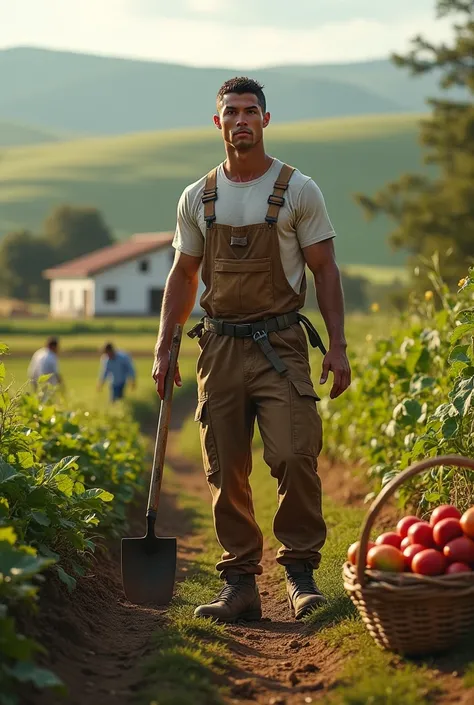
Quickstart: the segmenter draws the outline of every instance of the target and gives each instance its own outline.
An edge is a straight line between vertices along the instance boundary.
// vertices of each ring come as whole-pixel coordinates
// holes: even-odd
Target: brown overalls
[[[327,530],[321,513],[321,485],[317,470],[317,459],[322,443],[322,425],[316,406],[317,397],[311,380],[306,336],[294,313],[291,327],[284,316],[275,322],[275,317],[299,310],[305,304],[306,280],[299,295],[287,281],[281,261],[276,222],[293,169],[285,165],[276,180],[265,223],[236,227],[215,223],[216,169],[208,175],[203,198],[207,228],[201,274],[206,287],[200,303],[208,315],[191,335],[199,335],[200,353],[197,366],[198,382],[198,403],[195,419],[199,421],[204,465],[212,496],[216,534],[224,552],[216,568],[224,575],[226,571],[260,574],[263,537],[255,519],[249,482],[252,463],[251,445],[256,417],[264,445],[264,458],[278,482],[278,507],[274,520],[274,534],[282,544],[277,554],[277,561],[283,565],[303,561],[318,566]],[[262,331],[262,321],[268,322],[268,335]]]

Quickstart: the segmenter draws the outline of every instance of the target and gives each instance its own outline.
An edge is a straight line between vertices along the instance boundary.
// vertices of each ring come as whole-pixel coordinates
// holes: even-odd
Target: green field
[[[13,228],[26,227],[38,231],[43,220],[51,208],[63,202],[98,206],[119,238],[138,232],[174,229],[176,204],[182,189],[222,160],[224,155],[221,138],[211,127],[84,139],[3,150],[0,165],[2,188],[0,195],[0,236]],[[386,238],[391,225],[384,218],[368,224],[353,199],[354,192],[372,193],[387,181],[397,178],[402,172],[420,169],[420,152],[417,142],[418,115],[384,115],[332,119],[270,126],[267,131],[268,152],[297,166],[301,171],[312,176],[323,190],[338,236],[336,243],[339,261],[344,264],[397,266],[403,262],[403,256],[389,251]]]
[[[129,390],[129,396],[136,404],[148,402],[154,398],[154,387],[151,378],[151,369],[158,321],[151,323],[145,319],[121,319],[110,321],[100,320],[90,322],[89,333],[66,333],[73,330],[76,322],[54,322],[50,331],[59,335],[64,357],[60,358],[60,368],[64,378],[69,402],[79,401],[101,406],[108,403],[108,393],[104,390],[100,395],[95,391],[99,368],[100,348],[106,339],[111,340],[120,348],[132,353],[137,371],[137,390]],[[38,320],[27,322],[15,321],[8,332],[0,322],[0,342],[4,342],[9,348],[9,354],[3,358],[7,369],[7,382],[11,382],[16,389],[27,383],[27,369],[30,355],[45,343],[44,321]],[[372,347],[376,338],[386,332],[391,323],[391,318],[383,314],[351,314],[347,317],[346,328],[349,356],[365,355]],[[199,348],[195,340],[183,335],[180,356],[180,367],[183,380],[190,384],[194,384],[196,361]],[[329,394],[330,383],[322,387],[318,384],[322,359],[320,352],[310,348],[314,384],[321,396]],[[318,313],[306,311],[322,334],[323,339],[328,340],[323,323]],[[93,332],[95,327],[107,325],[115,329],[115,333],[101,334]],[[150,325],[148,332],[135,332],[145,328]],[[185,331],[192,325],[193,321],[188,321]],[[28,333],[26,326],[31,326]]]

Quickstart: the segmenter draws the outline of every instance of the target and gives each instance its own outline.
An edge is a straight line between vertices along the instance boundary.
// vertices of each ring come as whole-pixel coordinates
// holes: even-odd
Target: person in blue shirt
[[[103,349],[103,355],[101,361],[101,365],[98,386],[98,390],[101,390],[106,380],[110,378],[110,393],[112,402],[123,398],[126,384],[129,379],[131,380],[132,388],[135,388],[136,378],[135,370],[130,356],[126,353],[120,350],[116,350],[112,343],[107,343]]]

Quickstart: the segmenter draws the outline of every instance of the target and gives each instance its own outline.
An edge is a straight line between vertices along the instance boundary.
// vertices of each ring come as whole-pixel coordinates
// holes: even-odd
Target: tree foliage
[[[65,206],[58,206],[46,219],[43,226],[43,235],[37,236],[26,230],[15,231],[8,234],[2,239],[0,246],[0,295],[28,301],[48,301],[49,283],[43,279],[42,273],[45,269],[109,245],[114,242],[112,234],[99,211],[94,208]]]
[[[410,264],[419,261],[420,255],[426,259],[439,250],[445,280],[451,284],[461,278],[468,262],[474,260],[474,5],[474,0],[437,0],[438,17],[455,16],[453,43],[436,45],[420,36],[413,38],[411,51],[405,56],[394,55],[393,60],[398,66],[408,68],[414,75],[434,71],[440,72],[440,84],[445,90],[455,86],[465,89],[466,101],[432,99],[428,101],[432,111],[431,116],[421,122],[420,140],[425,152],[425,162],[434,166],[431,175],[407,174],[387,185],[372,197],[357,193],[356,199],[370,218],[385,212],[397,225],[389,237],[394,248],[404,249],[411,253]]]
[[[55,262],[55,253],[50,244],[43,238],[38,237],[26,230],[20,230],[6,235],[1,244],[0,251],[0,293],[11,298],[26,300],[47,300],[49,284],[43,278],[41,272]]]
[[[43,227],[44,235],[47,241],[56,252],[57,262],[61,263],[109,245],[113,244],[113,237],[100,212],[95,208],[63,205],[55,209],[46,220]]]

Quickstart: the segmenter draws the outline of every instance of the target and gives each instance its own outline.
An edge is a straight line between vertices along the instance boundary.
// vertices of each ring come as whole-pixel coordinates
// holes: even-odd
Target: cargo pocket
[[[316,406],[316,402],[320,400],[313,387],[311,382],[306,380],[290,379],[290,399],[292,434],[292,442],[293,452],[317,457],[321,449],[322,441],[322,424]]]
[[[198,404],[196,410],[194,420],[200,423],[200,434],[203,462],[205,473],[208,478],[219,470],[218,460],[210,416],[209,411],[209,403],[207,395],[199,398]]]
[[[267,311],[272,307],[274,302],[271,263],[270,257],[259,259],[216,259],[214,264],[213,281],[213,305],[216,315],[228,315],[237,312],[242,315]]]

